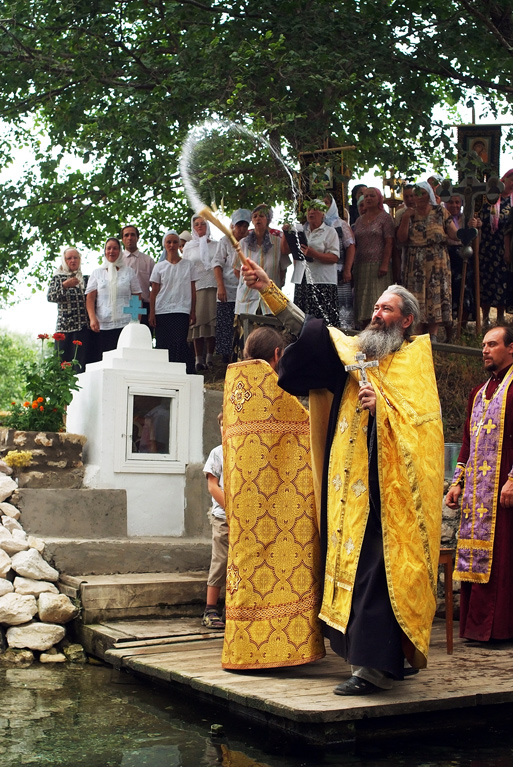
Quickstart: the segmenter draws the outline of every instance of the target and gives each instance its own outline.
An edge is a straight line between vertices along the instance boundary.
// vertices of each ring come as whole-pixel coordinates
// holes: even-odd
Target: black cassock
[[[324,624],[324,634],[329,638],[332,649],[352,665],[371,667],[387,673],[398,679],[403,679],[404,654],[402,648],[402,632],[393,612],[388,591],[384,561],[381,519],[381,508],[378,475],[375,419],[370,415],[367,442],[369,453],[369,487],[370,509],[356,575],[349,623],[345,634]],[[286,391],[297,396],[306,396],[311,389],[328,389],[334,396],[329,421],[326,448],[324,458],[321,506],[321,534],[322,563],[326,560],[327,542],[327,483],[330,451],[337,423],[338,413],[348,375],[332,344],[328,331],[322,320],[307,317],[299,338],[286,348],[279,365],[279,385]]]

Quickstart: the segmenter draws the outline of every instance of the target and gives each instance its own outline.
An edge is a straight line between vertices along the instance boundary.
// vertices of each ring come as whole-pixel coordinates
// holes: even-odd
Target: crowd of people
[[[462,196],[454,195],[443,204],[435,191],[440,181],[433,177],[426,181],[404,186],[402,204],[387,213],[380,189],[355,184],[348,209],[339,210],[333,196],[305,201],[304,224],[284,224],[281,230],[270,227],[274,213],[268,204],[257,205],[253,210],[238,209],[231,215],[231,229],[244,255],[258,263],[281,289],[288,273],[294,288],[294,302],[307,314],[321,319],[328,325],[345,329],[366,327],[372,315],[375,298],[393,282],[404,285],[419,301],[421,316],[416,332],[429,333],[432,340],[452,341],[453,321],[457,318],[464,272],[462,321],[476,316],[473,258],[464,269],[458,230],[465,226]],[[216,352],[226,364],[234,359],[237,320],[241,315],[270,313],[257,291],[250,289],[241,278],[239,257],[228,236],[216,242],[212,237],[209,223],[197,214],[191,218],[191,232],[169,230],[162,239],[162,254],[158,261],[138,249],[139,229],[131,224],[122,228],[120,238],[109,236],[104,247],[104,262],[88,276],[82,274],[80,252],[74,247],[66,248],[49,286],[48,299],[58,305],[57,331],[64,334],[63,360],[72,360],[75,349],[73,341],[80,340],[79,366],[99,360],[104,352],[115,348],[122,328],[131,321],[135,295],[140,306],[139,320],[151,328],[157,348],[168,349],[169,361],[186,363],[188,373],[201,373],[211,367]],[[479,230],[479,282],[484,326],[489,323],[490,309],[495,306],[499,323],[513,307],[513,276],[511,268],[513,168],[502,177],[504,188],[497,203],[483,202],[478,215],[466,224]]]

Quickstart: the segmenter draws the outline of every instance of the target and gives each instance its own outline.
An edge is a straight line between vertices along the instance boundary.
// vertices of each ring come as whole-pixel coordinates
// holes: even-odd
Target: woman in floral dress
[[[436,341],[439,323],[452,324],[451,270],[447,244],[447,237],[457,241],[457,231],[453,221],[445,207],[437,204],[432,188],[425,181],[415,185],[417,204],[415,208],[405,208],[397,232],[397,240],[405,246],[404,277],[404,285],[419,301],[421,312],[420,332],[429,332],[432,341]]]

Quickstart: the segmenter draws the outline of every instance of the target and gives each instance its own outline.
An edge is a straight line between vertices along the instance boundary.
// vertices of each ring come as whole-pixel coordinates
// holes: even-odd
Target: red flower
[[[26,401],[23,404],[24,407],[28,407],[30,406],[30,402]]]
[[[12,406],[16,405],[16,403],[17,402],[13,401],[11,403]]]
[[[53,339],[58,342],[66,340],[65,339],[65,334],[61,333],[54,333],[52,336]]]
[[[38,397],[36,401],[39,403],[43,403],[44,402],[44,398],[42,397]]]
[[[40,334],[36,337],[40,340],[45,340],[49,339],[49,335],[47,334]]]
[[[33,401],[32,404],[32,409],[36,409],[38,406],[37,402],[35,401]]]
[[[79,340],[74,340],[72,343],[77,346],[81,346],[84,344]]]
[[[44,407],[42,406],[40,406],[39,409],[40,411],[44,411]]]
[[[61,363],[61,368],[64,369],[68,367],[71,367],[71,363],[66,361],[65,361]]]

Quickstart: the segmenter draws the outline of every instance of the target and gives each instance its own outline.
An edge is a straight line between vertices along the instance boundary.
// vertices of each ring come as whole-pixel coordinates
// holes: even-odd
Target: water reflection
[[[228,712],[202,706],[166,689],[154,689],[126,675],[111,671],[108,667],[60,665],[56,667],[34,665],[29,669],[0,670],[0,767],[40,766],[63,767],[251,767],[440,767],[510,767],[513,763],[513,734],[501,735],[483,728],[481,745],[470,743],[469,737],[445,739],[443,745],[437,733],[423,742],[390,744],[353,749],[350,745],[326,750],[288,741],[280,734],[263,734],[249,724],[236,719]],[[224,724],[225,736],[217,740],[209,738],[210,726],[214,723]]]

